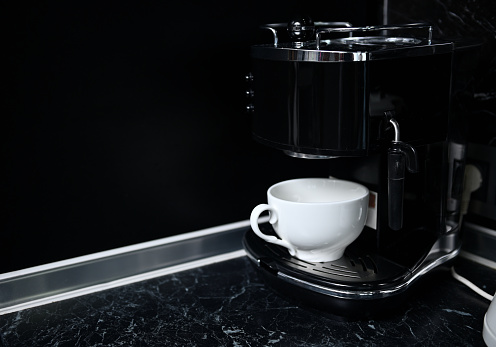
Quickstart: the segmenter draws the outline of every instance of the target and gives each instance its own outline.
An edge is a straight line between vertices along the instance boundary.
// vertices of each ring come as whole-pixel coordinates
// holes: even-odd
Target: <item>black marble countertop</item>
[[[449,271],[442,271],[422,284],[402,310],[386,318],[358,321],[341,321],[305,308],[298,307],[275,294],[267,287],[246,256],[92,294],[0,316],[0,345],[5,346],[274,346],[483,346],[482,333],[483,317],[490,303],[452,278]],[[458,273],[470,279],[487,291],[494,291],[496,284],[496,272],[466,260],[457,260],[456,267]]]

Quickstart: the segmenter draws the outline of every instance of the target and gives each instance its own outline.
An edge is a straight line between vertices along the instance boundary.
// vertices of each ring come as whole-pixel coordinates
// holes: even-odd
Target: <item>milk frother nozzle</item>
[[[388,221],[389,227],[393,230],[400,230],[403,226],[403,205],[404,189],[405,169],[413,173],[418,171],[418,165],[417,154],[414,148],[410,145],[400,141],[400,136],[399,123],[392,117],[388,120],[393,126],[395,130],[395,135],[390,147],[388,150]]]

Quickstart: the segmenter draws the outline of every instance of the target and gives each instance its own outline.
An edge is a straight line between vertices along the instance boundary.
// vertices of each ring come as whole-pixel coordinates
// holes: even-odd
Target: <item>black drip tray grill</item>
[[[273,274],[282,273],[296,278],[327,287],[332,286],[354,290],[365,290],[384,289],[385,282],[389,285],[396,285],[410,275],[410,271],[406,268],[390,261],[376,254],[371,254],[361,251],[358,245],[352,244],[347,248],[343,257],[335,261],[315,263],[300,260],[291,256],[285,248],[266,242],[259,238],[251,230],[246,233],[244,240],[244,246],[249,255],[262,267]],[[264,233],[269,233],[271,226],[263,225]]]
[[[407,289],[412,287],[419,277],[423,277],[426,273],[413,272],[408,266],[404,266],[386,258],[374,249],[363,235],[345,249],[344,257],[334,261],[315,263],[300,260],[291,256],[285,248],[266,242],[255,235],[254,231],[250,230],[244,234],[243,243],[245,250],[267,285],[276,292],[295,304],[305,306],[335,317],[343,317],[349,319],[363,319],[367,317],[382,316],[401,308],[406,301],[412,291]],[[270,224],[266,223],[259,226],[265,234],[273,234],[273,229]],[[435,264],[433,261],[424,266]]]

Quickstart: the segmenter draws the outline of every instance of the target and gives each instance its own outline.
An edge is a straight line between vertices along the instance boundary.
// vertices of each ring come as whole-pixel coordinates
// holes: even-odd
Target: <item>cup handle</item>
[[[261,213],[268,210],[270,216],[269,219],[269,223],[273,224],[277,222],[278,217],[275,209],[267,204],[260,204],[254,208],[251,214],[250,219],[251,226],[256,235],[268,242],[278,245],[282,246],[288,249],[290,254],[293,256],[296,254],[294,247],[287,242],[276,237],[275,236],[267,235],[261,232],[258,225],[258,219]]]

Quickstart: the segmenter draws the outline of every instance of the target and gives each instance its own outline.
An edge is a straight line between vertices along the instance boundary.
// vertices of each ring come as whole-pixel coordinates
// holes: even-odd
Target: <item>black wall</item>
[[[249,45],[269,41],[271,36],[258,30],[259,24],[286,21],[295,13],[308,13],[316,20],[350,21],[357,25],[379,24],[380,7],[373,1],[315,1],[305,4],[295,1],[213,1],[206,2],[133,1],[103,1],[94,6],[86,2],[56,1],[31,3],[17,2],[3,3],[1,11],[3,55],[8,59],[2,65],[2,113],[0,126],[1,148],[0,272],[4,272],[167,236],[248,219],[252,208],[266,199],[266,189],[275,182],[289,178],[327,175],[327,162],[295,160],[257,144],[251,139],[249,119],[245,112],[245,75],[250,70]]]
[[[465,115],[469,120],[467,127],[467,139],[471,142],[496,145],[496,8],[496,2],[492,0],[480,0],[474,1],[460,0],[411,1],[405,0],[388,0],[387,5],[388,20],[389,24],[421,21],[428,22],[433,25],[436,36],[450,38],[469,38],[483,42],[479,49],[464,55],[458,62],[455,83],[459,77],[470,76],[474,61],[477,61],[470,85],[472,92],[472,98],[467,97],[463,102],[465,110]]]

